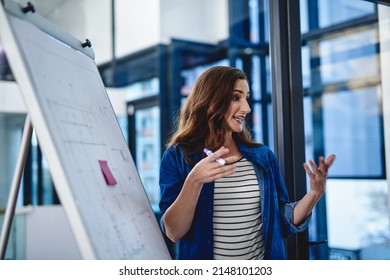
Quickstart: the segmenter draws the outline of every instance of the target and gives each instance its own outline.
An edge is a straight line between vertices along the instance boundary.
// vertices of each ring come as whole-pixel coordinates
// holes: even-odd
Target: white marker
[[[207,154],[206,155],[210,157],[211,156],[213,155],[213,152],[206,148],[205,147],[203,151]],[[226,161],[225,160],[221,158],[217,158],[216,161],[221,165],[225,165],[226,163]]]

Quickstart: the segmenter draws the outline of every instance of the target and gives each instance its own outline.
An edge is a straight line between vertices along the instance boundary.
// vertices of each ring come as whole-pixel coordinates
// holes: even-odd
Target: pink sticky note
[[[114,177],[108,165],[107,161],[101,160],[98,161],[103,174],[107,185],[112,186],[117,184],[117,182]]]

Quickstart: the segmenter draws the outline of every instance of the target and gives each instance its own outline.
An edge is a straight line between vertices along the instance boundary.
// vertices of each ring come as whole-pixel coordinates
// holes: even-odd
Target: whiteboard
[[[0,38],[5,48],[8,60],[24,97],[25,103],[43,153],[50,169],[55,187],[68,218],[83,259],[170,259],[170,255],[146,194],[124,137],[115,115],[96,65],[91,57],[48,34],[26,19],[37,16],[31,13],[16,16],[1,7]]]

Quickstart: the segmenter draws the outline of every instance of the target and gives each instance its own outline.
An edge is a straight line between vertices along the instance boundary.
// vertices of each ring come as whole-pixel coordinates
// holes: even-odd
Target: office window
[[[380,115],[380,107],[378,103],[378,93],[376,87],[362,89],[338,92],[331,94],[326,94],[323,96],[324,128],[324,141],[325,145],[324,149],[326,154],[333,153],[337,153],[337,163],[332,167],[331,175],[335,177],[376,178],[384,176],[384,167],[382,163],[383,158],[382,149]]]
[[[359,20],[359,18],[373,14],[375,14],[376,9],[376,5],[368,1],[358,0],[300,0],[300,15],[301,33],[304,34],[313,30],[331,27],[338,24],[353,20]]]
[[[127,101],[132,101],[140,99],[158,95],[159,93],[159,80],[156,76],[154,78],[138,82],[127,86],[123,88],[123,93],[127,95],[126,96]]]
[[[373,25],[350,29],[338,32],[332,36],[326,37],[319,42],[320,67],[322,83],[326,84],[356,80],[352,87],[358,83],[368,84],[373,80],[377,82],[380,71],[378,55],[378,26],[375,24]]]
[[[312,97],[311,109],[316,118],[312,124],[316,129],[312,137],[314,149],[322,150],[326,153],[337,152],[340,156],[330,173],[331,176],[347,178],[384,178],[383,155],[383,131],[381,123],[381,107],[379,86],[380,82],[380,68],[377,43],[378,39],[377,24],[370,24],[357,28],[350,28],[338,31],[331,34],[325,34],[320,40],[309,40],[307,45],[302,49],[303,83],[305,90],[305,95]],[[316,131],[322,131],[319,135]]]
[[[302,59],[302,82],[303,88],[307,88],[310,87],[311,83],[311,79],[310,60],[310,48],[307,46],[303,46],[302,49],[301,53]]]
[[[182,102],[184,102],[185,98],[189,95],[192,88],[197,78],[205,71],[211,67],[216,66],[228,66],[229,64],[227,59],[224,59],[219,61],[210,63],[203,65],[197,66],[189,69],[183,70],[181,72],[181,76],[183,79],[183,84],[184,84],[181,89]]]
[[[303,34],[304,42],[302,49],[302,67],[304,94],[305,150],[307,159],[335,153],[337,157],[329,173],[324,205],[316,208],[309,231],[312,241],[327,235],[328,240],[326,253],[329,259],[380,259],[390,254],[388,243],[390,239],[389,223],[388,192],[386,185],[385,159],[384,155],[385,143],[383,127],[381,79],[382,66],[379,61],[380,52],[385,50],[379,48],[378,24],[375,18],[376,5],[367,1],[305,1],[305,5],[301,5],[301,13],[309,13],[303,16],[303,20],[307,20],[311,28],[317,29],[315,34]],[[312,257],[316,259],[326,245],[314,248]]]
[[[354,19],[374,13],[376,8],[376,5],[367,1],[345,0],[318,0],[319,20],[319,24],[320,28],[323,28],[353,19]]]
[[[159,127],[160,119],[160,109],[157,105],[152,107],[140,108],[135,111],[135,133],[136,153],[135,155],[137,168],[145,190],[150,201],[152,207],[155,212],[159,211],[158,203],[160,199],[159,178],[159,167],[161,155],[160,154],[160,131]]]
[[[328,244],[330,248],[329,255],[329,259],[388,259],[390,254],[390,243],[388,196],[388,192],[386,180],[361,180],[345,179],[341,180],[333,179],[328,182],[326,197],[328,233]]]

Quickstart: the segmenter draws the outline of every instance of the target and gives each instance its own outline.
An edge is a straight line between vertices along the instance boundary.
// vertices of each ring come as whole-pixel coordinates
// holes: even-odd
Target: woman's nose
[[[242,105],[241,110],[242,113],[246,113],[247,114],[251,112],[251,109],[249,105],[248,101],[245,100],[244,104]]]

